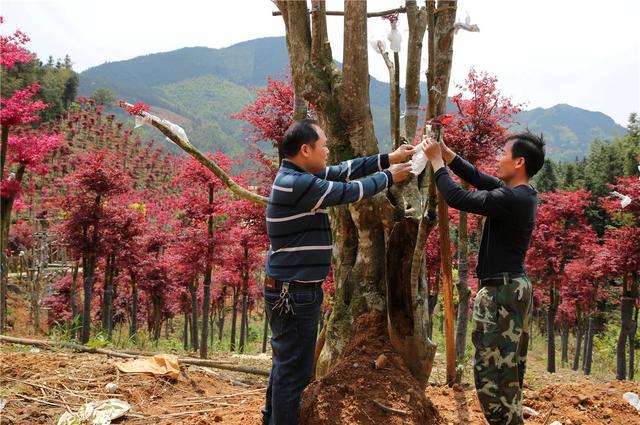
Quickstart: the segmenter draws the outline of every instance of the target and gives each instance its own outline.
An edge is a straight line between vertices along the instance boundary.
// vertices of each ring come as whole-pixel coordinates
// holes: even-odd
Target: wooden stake
[[[452,29],[456,11],[456,1],[444,2],[438,2],[437,9],[435,0],[427,0],[428,36],[428,46],[429,60],[427,74],[428,100],[428,118],[433,118],[446,113],[446,102],[451,70],[453,33]],[[438,193],[437,199],[438,221],[441,261],[443,277],[443,285],[445,312],[446,374],[447,384],[452,386],[456,379],[454,324],[453,290],[449,227],[448,206],[442,194]],[[443,127],[436,125],[435,132],[438,140],[442,140]],[[431,181],[434,182],[433,171],[431,171]]]

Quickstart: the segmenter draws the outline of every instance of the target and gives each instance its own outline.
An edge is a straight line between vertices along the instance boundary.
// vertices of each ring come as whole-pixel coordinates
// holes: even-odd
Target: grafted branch
[[[167,121],[157,117],[142,110],[139,115],[145,119],[145,121],[157,129],[164,135],[179,147],[194,158],[199,162],[210,170],[233,192],[239,196],[256,203],[263,204],[267,204],[267,198],[249,190],[239,185],[214,161],[206,156],[182,137],[178,135],[170,128],[171,124]],[[134,106],[126,102],[121,104],[122,108],[131,108]]]

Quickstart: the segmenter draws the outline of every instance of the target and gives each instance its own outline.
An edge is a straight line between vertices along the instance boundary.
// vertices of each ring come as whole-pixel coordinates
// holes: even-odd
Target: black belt
[[[480,279],[479,284],[480,282],[480,287],[496,287],[508,283],[514,279],[522,277],[526,277],[528,276],[524,273],[505,272],[498,275],[495,275],[484,279]]]
[[[265,287],[276,289],[282,289],[282,283],[289,282],[289,288],[301,287],[318,286],[322,285],[323,281],[313,282],[303,282],[294,280],[290,281],[285,281],[277,280],[271,277],[267,276],[266,275],[264,283]]]

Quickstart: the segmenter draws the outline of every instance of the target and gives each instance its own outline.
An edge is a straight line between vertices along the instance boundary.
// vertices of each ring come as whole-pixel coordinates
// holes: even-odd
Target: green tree
[[[106,88],[97,88],[94,92],[90,98],[94,99],[97,105],[101,105],[105,107],[112,107],[115,103],[115,96],[112,91]]]
[[[549,159],[545,159],[544,164],[539,174],[535,178],[533,184],[539,192],[543,192],[556,191],[558,188],[557,165],[553,161]]]

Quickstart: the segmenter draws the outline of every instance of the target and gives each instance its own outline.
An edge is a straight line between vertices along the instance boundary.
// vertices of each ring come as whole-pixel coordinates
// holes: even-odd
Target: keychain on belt
[[[282,282],[282,290],[280,294],[280,299],[276,303],[272,309],[274,311],[279,310],[281,316],[283,310],[286,315],[290,312],[295,315],[289,291],[289,282]]]

